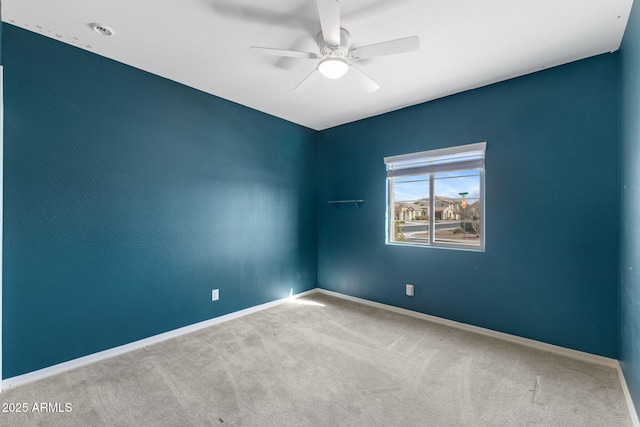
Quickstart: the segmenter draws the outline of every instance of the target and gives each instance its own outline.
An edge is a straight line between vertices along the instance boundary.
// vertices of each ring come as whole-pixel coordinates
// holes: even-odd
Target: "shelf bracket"
[[[356,208],[359,210],[361,206],[361,205],[366,200],[358,199],[356,200],[336,200],[328,201],[329,204],[334,204],[336,205],[336,209],[339,209],[340,204],[348,203],[352,203],[355,204]]]

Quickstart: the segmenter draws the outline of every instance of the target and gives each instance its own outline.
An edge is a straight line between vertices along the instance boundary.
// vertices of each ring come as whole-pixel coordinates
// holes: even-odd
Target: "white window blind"
[[[385,157],[384,161],[387,166],[387,175],[389,178],[402,176],[407,176],[422,175],[432,173],[439,173],[473,169],[480,169],[484,168],[484,162],[486,146],[486,142],[481,142],[472,144],[420,152],[395,156]]]

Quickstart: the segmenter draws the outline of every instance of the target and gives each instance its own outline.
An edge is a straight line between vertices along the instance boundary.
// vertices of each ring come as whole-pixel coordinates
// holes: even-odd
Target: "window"
[[[486,142],[459,146],[384,158],[387,169],[388,199],[387,212],[387,243],[396,244],[480,250],[484,250],[484,162]]]

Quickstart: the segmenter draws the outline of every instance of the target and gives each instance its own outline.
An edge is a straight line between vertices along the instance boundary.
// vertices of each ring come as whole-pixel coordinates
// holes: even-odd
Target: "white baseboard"
[[[616,369],[624,396],[626,401],[633,427],[640,427],[640,421],[632,398],[618,360],[570,349],[549,344],[534,340],[495,331],[413,311],[335,292],[318,288],[317,292],[358,303],[432,322],[499,339],[524,346],[564,356],[586,362],[614,369]]]
[[[170,331],[123,345],[75,359],[21,375],[2,380],[1,385],[2,389],[6,389],[22,385],[52,376],[99,361],[126,353],[154,344],[176,337],[218,324],[245,316],[260,311],[280,305],[294,299],[317,292],[317,287],[315,289],[238,311]]]
[[[616,368],[622,388],[627,405],[629,410],[631,419],[634,427],[640,427],[640,421],[632,398],[625,379],[624,374],[619,363]]]
[[[335,292],[323,289],[318,289],[318,292],[351,301],[420,319],[491,337],[514,343],[531,348],[537,349],[556,354],[614,369],[619,365],[617,360],[550,344],[505,333],[450,320],[414,311],[372,301]]]

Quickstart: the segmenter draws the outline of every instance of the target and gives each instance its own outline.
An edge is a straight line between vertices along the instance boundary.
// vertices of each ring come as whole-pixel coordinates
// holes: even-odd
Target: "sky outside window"
[[[465,171],[459,171],[435,174],[435,196],[457,199],[461,198],[460,193],[468,193],[465,197],[470,198],[478,197],[480,192],[480,170],[467,170]],[[429,199],[429,175],[424,175],[400,177],[394,178],[394,201],[414,201],[424,198]]]

